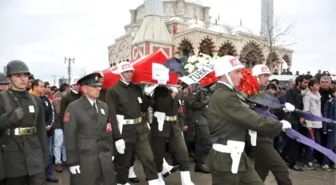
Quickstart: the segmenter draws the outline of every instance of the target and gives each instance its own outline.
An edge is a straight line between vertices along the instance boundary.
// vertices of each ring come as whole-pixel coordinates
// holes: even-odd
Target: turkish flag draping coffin
[[[132,82],[135,83],[146,83],[155,84],[159,83],[157,81],[152,79],[152,65],[153,63],[164,64],[167,60],[168,59],[165,55],[162,50],[159,50],[151,54],[138,59],[131,62],[133,66],[134,70]],[[119,81],[119,75],[115,73],[117,69],[117,67],[111,67],[113,68],[106,69],[100,72],[103,74],[104,78],[102,87],[103,89],[107,89],[113,86],[113,85]],[[176,85],[178,81],[178,78],[176,74],[172,72],[169,72],[169,80],[166,85]]]
[[[161,49],[149,55],[142,60],[136,62],[132,62],[134,70],[132,82],[135,83],[142,83],[157,84],[158,82],[152,78],[152,65],[153,63],[164,64],[168,59]],[[166,85],[176,85],[178,81],[178,78],[176,74],[172,72],[169,72],[169,80]]]
[[[103,89],[107,89],[111,87],[119,81],[119,75],[115,74],[114,72],[116,71],[116,67],[111,67],[113,68],[109,68],[102,71],[101,72],[104,78],[103,80],[102,87]]]

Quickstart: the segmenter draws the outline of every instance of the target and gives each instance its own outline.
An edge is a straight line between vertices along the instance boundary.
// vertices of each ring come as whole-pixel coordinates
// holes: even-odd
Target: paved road
[[[336,185],[336,171],[330,172],[326,172],[319,169],[315,171],[311,171],[305,170],[304,172],[300,172],[290,171],[293,182],[293,185]],[[193,182],[197,185],[211,185],[211,179],[210,175],[197,173],[192,172],[191,174]],[[166,185],[181,185],[180,181],[180,177],[178,171],[173,174],[165,179]],[[65,171],[61,173],[54,173],[54,175],[60,179],[58,185],[69,185],[69,171]],[[142,182],[137,185],[147,185],[143,172],[142,166],[136,163],[135,170]],[[270,174],[266,182],[266,185],[277,185],[273,177],[270,172]],[[49,185],[53,185],[51,182]],[[225,185],[225,183],[222,184]]]

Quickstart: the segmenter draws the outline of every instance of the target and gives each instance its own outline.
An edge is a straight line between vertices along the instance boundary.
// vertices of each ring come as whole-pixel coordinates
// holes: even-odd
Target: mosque
[[[269,66],[272,70],[276,69],[281,72],[285,65],[290,68],[292,61],[293,50],[282,47],[269,47],[270,43],[267,38],[272,38],[267,35],[267,26],[262,20],[261,27],[261,33],[258,35],[253,33],[241,23],[236,27],[231,27],[227,25],[222,25],[217,22],[211,22],[210,11],[210,7],[205,5],[199,0],[144,0],[146,1],[135,9],[130,10],[131,22],[125,26],[125,34],[116,39],[114,43],[108,47],[109,66],[111,67],[122,61],[136,59],[162,49],[168,57],[178,57],[194,55],[200,52],[205,54],[222,56],[229,55],[240,56],[240,60],[248,67],[252,67],[257,64],[263,63]],[[264,12],[270,12],[266,15],[273,23],[273,0],[262,0],[261,6],[261,19],[266,19]]]

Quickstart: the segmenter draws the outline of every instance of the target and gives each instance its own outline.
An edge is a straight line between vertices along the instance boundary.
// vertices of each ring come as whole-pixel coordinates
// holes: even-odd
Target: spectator
[[[324,114],[325,117],[336,121],[336,87],[335,87],[333,88],[332,89],[332,98],[328,101],[326,103],[324,110],[325,111]],[[327,140],[326,147],[327,148],[333,151],[335,151],[336,133],[336,128],[335,124],[324,124],[324,132],[327,136]],[[325,155],[322,164],[322,169],[326,170],[327,171],[331,171],[329,164],[330,164],[330,159],[327,157]],[[335,169],[335,164],[333,164],[334,166]]]
[[[331,86],[331,88],[335,88],[336,86],[336,80],[334,81],[332,81]]]
[[[288,75],[293,75],[289,68],[287,68],[286,73]]]
[[[30,90],[32,86],[32,82],[34,81],[34,75],[32,74],[30,74],[28,78],[27,90],[29,91]]]
[[[323,106],[321,108],[321,112],[324,112],[324,106],[328,100],[332,97],[331,84],[331,77],[327,76],[322,76],[319,81],[320,81],[320,89],[319,91],[321,95],[321,103]]]
[[[295,86],[295,80],[294,79],[290,79],[287,84],[287,88],[290,89],[294,88]]]
[[[315,76],[316,79],[320,80],[320,79],[322,75],[322,74],[321,70],[318,70],[317,74]]]
[[[275,69],[274,68],[273,75],[279,75],[278,71],[279,70]]]
[[[296,87],[291,89],[287,90],[285,97],[285,102],[286,102],[290,103],[296,107],[296,109],[302,110],[303,108],[302,98],[301,91],[305,91],[307,89],[309,77],[305,75],[300,75],[296,78],[295,83]],[[299,145],[297,141],[293,139],[287,137],[288,141],[282,153],[282,155],[284,158],[288,157],[289,167],[290,168],[296,171],[302,171],[303,169],[296,164],[297,161],[299,157]],[[303,118],[298,115],[294,113],[293,113],[288,116],[288,121],[292,124],[292,128],[297,131],[301,130],[300,129],[300,125],[304,122]]]
[[[55,111],[55,119],[56,117],[55,123],[54,142],[54,152],[56,168],[56,172],[62,172],[63,170],[63,164],[66,163],[66,156],[64,142],[63,127],[62,122],[62,118],[60,115],[61,99],[69,92],[70,86],[69,84],[63,83],[60,87],[58,91],[54,94],[55,100],[54,98],[53,104]]]
[[[299,72],[300,71],[296,71],[295,75],[298,76],[300,75]]]
[[[49,89],[45,90],[43,81],[37,79],[33,81],[32,82],[31,90],[29,92],[39,97],[42,101],[42,102],[44,109],[45,115],[46,129],[48,137],[48,143],[49,155],[50,153],[48,164],[46,170],[46,178],[47,182],[57,183],[59,179],[54,178],[52,175],[52,160],[53,146],[52,127],[53,129],[54,115],[53,110],[51,102],[48,97],[44,95],[44,93],[48,93]]]
[[[283,69],[281,73],[281,75],[286,75],[287,74],[286,69]]]
[[[320,85],[318,80],[314,79],[310,79],[308,83],[309,88],[303,98],[303,111],[307,111],[312,113],[313,114],[318,116],[322,116],[321,109],[321,96],[319,92]],[[313,140],[317,143],[321,143],[321,138],[320,131],[322,127],[322,122],[320,121],[311,121],[305,120],[305,125],[304,125],[306,128],[305,132],[307,137]],[[314,153],[314,149],[310,147],[307,146],[305,152],[305,162],[304,167],[305,167],[310,170],[315,170],[315,166],[317,165],[313,163],[314,159],[313,155]]]

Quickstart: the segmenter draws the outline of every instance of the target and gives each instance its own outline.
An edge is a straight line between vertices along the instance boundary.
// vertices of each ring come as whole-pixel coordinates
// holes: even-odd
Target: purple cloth
[[[304,136],[296,131],[292,129],[287,129],[285,132],[289,138],[294,139],[299,142],[307,146],[311,147],[320,152],[326,156],[332,161],[335,163],[336,163],[336,154],[329,149],[326,148],[320,145],[314,141]],[[259,114],[271,119],[278,120],[278,118],[274,115],[268,111],[263,109],[255,108],[257,109],[253,110]]]

